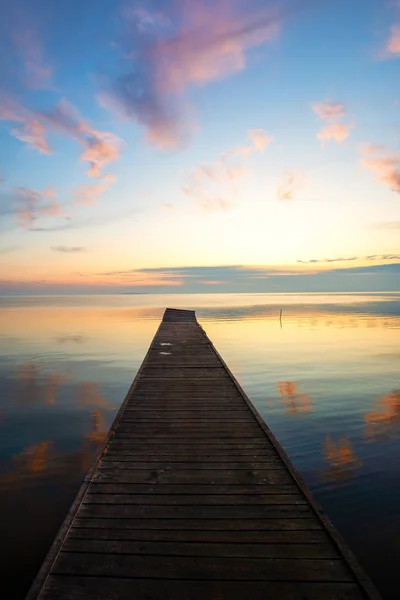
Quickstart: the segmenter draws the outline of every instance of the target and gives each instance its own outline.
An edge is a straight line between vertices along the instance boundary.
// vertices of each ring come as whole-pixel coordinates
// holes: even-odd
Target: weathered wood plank
[[[250,506],[259,505],[263,506],[276,505],[280,506],[291,505],[307,505],[305,499],[299,494],[285,494],[281,495],[277,494],[243,495],[239,494],[233,495],[193,495],[187,494],[175,495],[147,494],[147,495],[131,493],[116,493],[112,490],[105,491],[97,491],[95,488],[93,493],[88,493],[85,497],[85,503],[124,504],[132,504],[146,506],[154,504],[163,506],[174,505],[182,505],[195,506],[201,503],[202,506],[234,506],[241,505]],[[105,486],[101,486],[103,490]]]
[[[162,444],[160,440],[148,439],[148,442],[130,437],[112,436],[109,446],[111,448],[134,448],[149,449],[149,451],[170,448],[179,452],[182,450],[190,451],[204,449],[209,450],[211,454],[214,450],[233,450],[237,451],[246,450],[261,450],[273,448],[271,444],[262,440],[257,440],[245,438],[239,445],[229,440],[219,440],[214,438],[210,441],[206,441],[196,440],[196,445],[188,446],[185,441],[175,440],[168,440]]]
[[[208,484],[211,486],[218,483],[227,485],[231,484],[242,485],[250,484],[267,485],[281,485],[292,483],[291,475],[284,470],[282,471],[265,469],[263,470],[252,470],[251,468],[247,471],[243,470],[235,471],[224,470],[217,472],[214,470],[183,470],[168,472],[155,469],[146,471],[114,470],[98,470],[93,480],[100,482],[125,483],[134,483],[199,484]]]
[[[199,562],[195,557],[151,556],[112,554],[92,554],[68,552],[61,552],[53,568],[53,573],[74,575],[136,577],[160,579],[179,578],[183,580],[188,579],[216,580],[227,579],[231,581],[244,580],[256,580],[267,581],[271,579],[277,581],[335,581],[344,582],[351,581],[351,576],[347,569],[340,560],[330,559],[274,559],[250,557],[238,559],[234,558],[204,557]]]
[[[124,504],[98,504],[90,502],[85,502],[78,513],[80,518],[129,519],[184,519],[213,520],[224,519],[292,519],[313,518],[313,513],[307,505],[292,506],[288,505],[277,506],[273,505],[239,506],[164,506],[160,505],[152,506],[143,506]]]
[[[200,448],[187,449],[180,453],[176,450],[172,448],[159,448],[157,447],[148,449],[116,447],[110,445],[103,457],[103,461],[110,460],[134,460],[152,462],[156,461],[163,462],[193,462],[202,461],[204,465],[211,463],[218,463],[232,461],[246,463],[257,461],[270,462],[279,462],[279,458],[269,449],[250,449],[240,454],[234,448],[222,450],[210,450],[208,446],[204,446]]]
[[[322,526],[313,518],[282,519],[274,518],[250,519],[252,518],[230,520],[228,519],[181,519],[148,519],[140,518],[136,519],[112,518],[76,517],[74,521],[74,526],[79,527],[106,528],[142,530],[169,530],[176,531],[180,530],[185,531],[189,530],[206,532],[207,531],[228,531],[232,532],[247,531],[302,531],[322,530]]]
[[[241,544],[245,543],[272,544],[279,544],[283,543],[292,544],[308,544],[329,543],[330,539],[322,528],[309,530],[303,529],[291,529],[239,530],[193,529],[129,529],[123,525],[118,528],[114,527],[114,522],[107,521],[100,521],[101,525],[98,525],[99,521],[89,520],[83,521],[75,521],[69,533],[69,537],[88,539],[147,541],[202,542],[210,544],[217,543],[230,543]]]
[[[211,468],[237,468],[249,468],[249,464],[254,468],[264,468],[265,464],[274,464],[282,468],[282,464],[277,457],[272,454],[265,453],[241,455],[230,455],[222,452],[218,453],[203,452],[179,455],[178,453],[171,455],[163,454],[161,450],[156,454],[151,455],[132,452],[116,451],[110,450],[103,456],[102,467],[107,463],[124,462],[128,463],[137,462],[138,465],[145,464],[146,470],[150,467],[153,468],[160,464],[162,468],[175,468],[167,465],[177,465],[176,468],[181,468],[182,464],[186,465],[185,468],[191,468],[191,465],[200,464],[204,467]]]
[[[264,495],[271,495],[299,494],[299,490],[294,484],[288,485],[261,486],[255,485],[221,485],[217,483],[212,485],[206,484],[197,485],[193,484],[175,484],[171,485],[165,484],[121,484],[98,482],[91,482],[88,493],[113,493],[143,494],[148,496],[167,495],[191,495],[202,496],[201,504],[204,496],[214,495],[221,496],[222,501],[226,495],[242,496],[243,498]]]
[[[258,470],[267,469],[279,470],[284,471],[284,466],[279,461],[275,460],[251,462],[250,460],[245,462],[207,462],[206,464],[200,461],[192,462],[158,462],[154,461],[149,464],[148,462],[137,462],[125,457],[125,460],[114,459],[105,457],[99,467],[101,469],[113,469],[142,470],[147,471],[155,469],[163,471],[198,470],[215,470],[219,471],[224,470],[236,471],[254,469]]]
[[[241,582],[217,581],[209,582],[192,580],[165,580],[92,577],[75,577],[59,575],[54,575],[49,578],[41,600],[116,600],[147,600],[151,599],[164,600],[175,600],[179,599],[192,600],[220,599],[226,600],[365,600],[365,596],[355,583],[287,582]]]
[[[69,538],[63,546],[63,551],[93,553],[172,556],[214,557],[273,558],[339,558],[338,552],[329,543],[301,544],[251,544],[247,543],[233,544],[186,542],[141,542],[126,540],[98,540],[75,538]]]

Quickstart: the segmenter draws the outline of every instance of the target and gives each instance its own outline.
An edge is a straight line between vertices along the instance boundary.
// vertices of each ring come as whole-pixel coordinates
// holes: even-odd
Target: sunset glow
[[[400,154],[399,150],[400,98],[397,86],[400,61],[400,9],[396,3],[359,0],[349,3],[283,1],[191,0],[145,3],[133,0],[102,4],[94,12],[88,3],[53,4],[20,0],[3,7],[0,49],[9,60],[0,69],[0,288],[3,293],[169,292],[391,291],[400,288]]]

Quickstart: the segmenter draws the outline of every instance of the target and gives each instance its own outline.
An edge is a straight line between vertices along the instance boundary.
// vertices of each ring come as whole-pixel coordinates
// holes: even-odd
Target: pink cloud
[[[211,163],[204,163],[195,168],[189,176],[187,183],[180,187],[185,196],[192,200],[196,206],[207,212],[219,210],[226,210],[232,206],[234,198],[237,192],[237,184],[248,172],[247,168],[240,164],[233,163],[228,160],[229,153],[224,153],[221,159]]]
[[[52,89],[51,79],[53,72],[53,68],[46,62],[41,44],[37,34],[32,27],[27,27],[16,32],[13,36],[14,43],[24,62],[26,77],[26,84],[33,89]]]
[[[306,178],[304,174],[298,171],[288,171],[283,174],[282,179],[277,191],[277,196],[279,200],[291,200],[295,198],[298,191],[300,191],[305,188],[306,184]]]
[[[289,9],[285,10],[278,4],[257,8],[257,3],[251,0],[240,10],[237,2],[233,0],[220,0],[211,6],[207,0],[178,0],[173,3],[162,3],[162,12],[130,11],[130,35],[125,37],[124,56],[134,62],[135,67],[133,72],[118,79],[109,93],[101,95],[101,103],[127,117],[135,120],[145,127],[147,141],[158,148],[180,147],[186,143],[195,126],[195,120],[188,101],[188,93],[192,87],[198,87],[230,76],[243,70],[247,64],[249,50],[273,41],[278,35],[281,23]],[[297,9],[297,2],[292,2],[291,10]]]
[[[326,125],[318,132],[316,137],[322,142],[323,147],[328,140],[333,140],[340,144],[349,137],[352,125],[344,123],[341,118],[347,114],[343,104],[330,101],[323,101],[325,102],[315,103],[312,108],[319,118],[326,121]]]
[[[330,101],[323,101],[325,102],[316,103],[312,106],[313,110],[317,115],[321,119],[329,119],[344,116],[346,113],[344,105],[339,103],[335,103]]]
[[[366,145],[362,150],[363,157],[361,162],[364,167],[376,173],[380,181],[394,191],[400,193],[400,153],[395,153],[388,148],[382,146],[370,145]]]
[[[30,188],[20,187],[14,189],[16,209],[16,214],[19,225],[27,229],[31,228],[34,224],[35,220],[40,217],[53,216],[68,216],[60,203],[57,199],[53,188],[46,188],[43,192],[39,192]]]
[[[165,212],[172,212],[176,211],[176,207],[173,205],[169,203],[162,203],[161,205],[161,209]]]
[[[119,157],[121,147],[119,139],[113,133],[99,131],[95,129],[79,115],[78,111],[65,99],[58,102],[49,112],[37,111],[24,107],[15,99],[4,93],[0,95],[0,119],[13,122],[20,123],[19,127],[11,129],[11,134],[27,144],[45,154],[52,153],[45,136],[52,134],[63,135],[75,139],[83,148],[81,160],[90,164],[87,174],[91,177],[100,177],[101,170]]]
[[[248,136],[254,147],[255,151],[263,152],[267,147],[274,139],[268,132],[262,129],[253,129],[248,132]]]
[[[233,203],[232,201],[224,198],[217,197],[215,198],[204,198],[199,201],[197,205],[202,211],[207,212],[221,211],[225,211],[232,207]]]
[[[30,111],[24,107],[13,97],[3,92],[0,92],[0,120],[8,121],[18,123],[19,126],[11,130],[11,134],[18,139],[27,143],[32,147],[43,153],[48,154],[52,153],[45,138],[46,131],[44,127]]]
[[[229,149],[222,154],[222,159],[238,158],[245,159],[255,152],[263,152],[267,147],[274,140],[273,136],[263,129],[255,129],[247,131],[247,136],[251,143],[251,144],[237,146]]]
[[[90,177],[100,177],[102,169],[119,157],[120,151],[120,140],[112,133],[99,131],[93,128],[81,117],[76,109],[67,101],[63,99],[56,104],[51,111],[47,113],[41,112],[36,114],[46,125],[50,131],[52,130],[73,138],[83,146],[84,150],[81,156],[81,160],[89,162],[90,167],[87,173]]]
[[[317,134],[317,138],[322,141],[322,145],[324,145],[326,141],[331,140],[341,143],[349,137],[350,133],[351,126],[349,124],[339,123],[334,123],[332,124],[328,124]]]
[[[389,56],[400,55],[400,25],[393,25],[390,30],[390,35],[387,41],[386,46],[386,52]]]
[[[45,138],[46,131],[43,125],[37,120],[30,117],[22,127],[12,129],[10,133],[19,140],[25,142],[43,154],[51,154],[52,152]]]
[[[112,174],[106,174],[101,177],[99,183],[93,184],[87,184],[83,185],[77,190],[76,195],[76,202],[81,205],[92,206],[96,204],[100,195],[107,191],[111,184],[117,180]]]

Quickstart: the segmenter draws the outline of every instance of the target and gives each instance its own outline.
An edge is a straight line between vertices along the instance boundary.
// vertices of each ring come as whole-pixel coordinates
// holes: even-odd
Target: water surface
[[[153,337],[165,306],[196,309],[198,319],[314,493],[387,600],[398,598],[396,567],[400,564],[400,380],[400,294],[384,294],[274,295],[253,294],[69,296],[7,296],[0,299],[0,546],[2,575],[0,585],[7,597],[22,600],[96,454]]]

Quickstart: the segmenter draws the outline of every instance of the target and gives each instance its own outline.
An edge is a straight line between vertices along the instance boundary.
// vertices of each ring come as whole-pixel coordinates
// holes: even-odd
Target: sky
[[[152,1],[74,0],[60,4],[47,0],[0,1],[0,293],[227,292],[400,291],[400,2],[381,0],[156,0]]]

